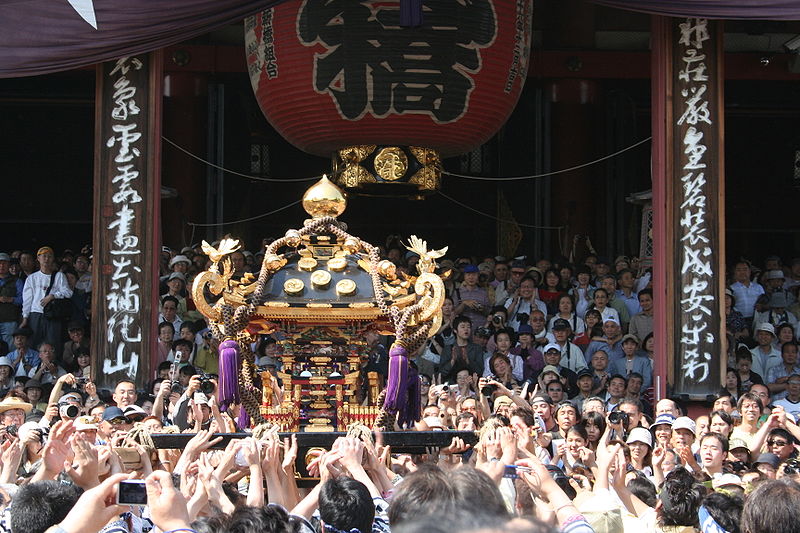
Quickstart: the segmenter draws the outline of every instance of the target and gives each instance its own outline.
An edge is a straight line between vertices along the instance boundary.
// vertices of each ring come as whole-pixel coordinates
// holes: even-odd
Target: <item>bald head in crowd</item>
[[[658,416],[662,414],[670,414],[676,417],[676,418],[682,416],[681,411],[673,400],[667,399],[661,399],[656,405],[656,410],[655,415]]]

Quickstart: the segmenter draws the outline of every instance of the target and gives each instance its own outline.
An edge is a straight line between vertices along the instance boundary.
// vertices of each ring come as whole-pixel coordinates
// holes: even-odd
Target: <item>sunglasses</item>
[[[768,440],[767,443],[770,446],[784,446],[788,445],[788,441],[776,440]]]

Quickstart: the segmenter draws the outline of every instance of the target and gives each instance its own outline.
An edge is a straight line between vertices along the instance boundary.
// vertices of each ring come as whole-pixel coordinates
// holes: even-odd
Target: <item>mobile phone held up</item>
[[[121,505],[147,505],[147,494],[144,480],[124,480],[119,483],[117,493],[117,503]]]

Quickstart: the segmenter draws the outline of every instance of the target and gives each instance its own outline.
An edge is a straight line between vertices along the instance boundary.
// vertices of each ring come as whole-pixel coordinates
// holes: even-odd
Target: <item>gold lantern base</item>
[[[333,172],[337,184],[357,194],[371,196],[421,198],[438,190],[440,186],[442,169],[440,156],[436,150],[413,146],[394,146],[358,145],[344,148],[333,154],[332,159]]]

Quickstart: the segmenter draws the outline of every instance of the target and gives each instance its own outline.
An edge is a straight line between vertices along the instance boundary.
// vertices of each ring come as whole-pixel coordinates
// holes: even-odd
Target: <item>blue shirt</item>
[[[629,313],[629,316],[632,317],[642,311],[639,302],[637,293],[632,291],[630,296],[626,296],[622,290],[617,290],[615,299],[616,299],[624,303]]]

